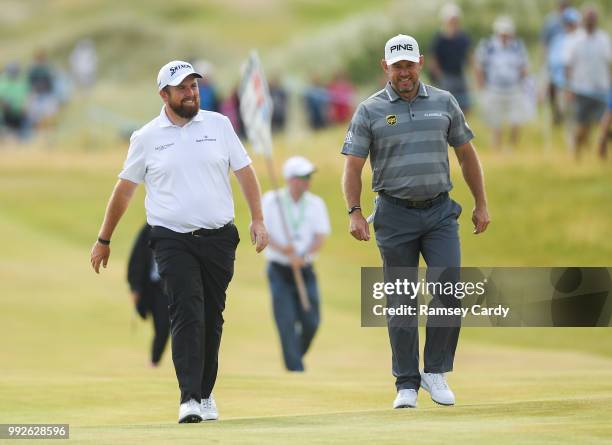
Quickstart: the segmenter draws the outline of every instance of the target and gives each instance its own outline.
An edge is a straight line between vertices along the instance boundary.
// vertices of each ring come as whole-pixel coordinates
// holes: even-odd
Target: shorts
[[[491,90],[485,90],[482,95],[481,102],[481,110],[484,114],[483,118],[492,128],[499,128],[503,125],[519,125],[527,122],[534,116],[534,110],[525,92],[518,88],[507,92],[502,92]]]
[[[605,111],[607,103],[599,99],[579,94],[575,94],[572,111],[573,119],[576,123],[583,124],[589,124],[599,122]]]
[[[449,91],[456,99],[462,111],[466,112],[470,108],[471,104],[467,84],[464,77],[450,74],[442,74],[441,78],[439,82],[439,87],[444,90]]]

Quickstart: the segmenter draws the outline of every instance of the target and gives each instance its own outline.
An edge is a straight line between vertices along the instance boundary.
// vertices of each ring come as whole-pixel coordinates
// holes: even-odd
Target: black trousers
[[[160,361],[166,346],[169,335],[170,326],[169,325],[168,304],[168,300],[163,291],[161,284],[156,283],[152,285],[152,293],[151,311],[153,320],[154,334],[151,349],[151,361],[156,364]]]
[[[180,398],[181,404],[192,399],[199,401],[210,396],[216,380],[218,368],[218,357],[224,319],[222,314],[225,308],[226,290],[233,275],[235,255],[235,251],[239,241],[238,231],[232,223],[218,231],[197,236],[190,234],[181,234],[159,226],[152,229],[151,240],[164,289],[168,297],[170,322],[172,341],[172,356],[181,394]]]

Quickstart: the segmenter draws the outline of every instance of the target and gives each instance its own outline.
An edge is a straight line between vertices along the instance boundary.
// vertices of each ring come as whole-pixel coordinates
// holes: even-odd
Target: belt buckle
[[[198,234],[197,235],[197,231],[200,229],[193,231],[191,233],[192,236],[198,238],[202,236]]]

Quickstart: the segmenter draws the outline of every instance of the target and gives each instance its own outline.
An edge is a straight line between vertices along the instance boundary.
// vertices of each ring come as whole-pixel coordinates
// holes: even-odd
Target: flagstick
[[[275,197],[277,206],[281,220],[281,224],[286,238],[295,253],[295,248],[283,210],[282,203],[280,197],[279,188],[271,155],[266,155],[265,157],[268,174]],[[291,266],[298,293],[300,302],[304,311],[309,312],[311,308],[308,298],[303,276],[301,272],[301,268],[291,262]]]
[[[264,73],[256,51],[252,51],[250,56],[243,70],[240,91],[240,111],[247,134],[256,152],[263,153],[266,163],[271,183],[276,196],[276,201],[280,214],[283,230],[289,244],[295,253],[295,247],[286,221],[278,191],[278,182],[276,178],[272,158],[271,117],[272,103]],[[300,268],[292,263],[291,266],[301,305],[305,312],[311,310],[302,274]]]

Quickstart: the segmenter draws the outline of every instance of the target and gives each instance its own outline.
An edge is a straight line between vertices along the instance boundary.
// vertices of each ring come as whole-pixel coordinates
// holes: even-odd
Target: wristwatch
[[[354,205],[356,206],[352,206],[349,210],[348,208],[348,214],[350,215],[354,212],[361,209],[360,205]]]

